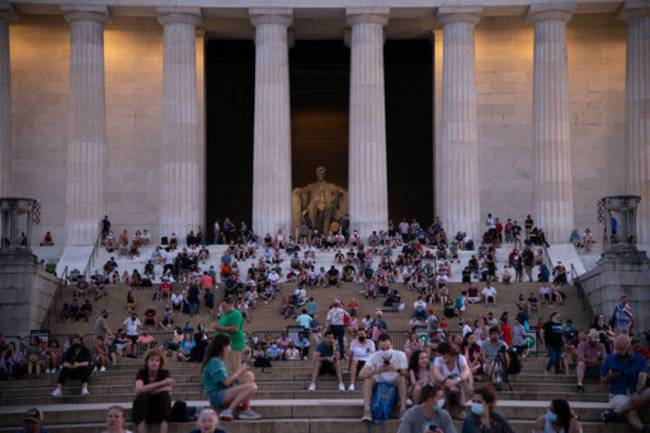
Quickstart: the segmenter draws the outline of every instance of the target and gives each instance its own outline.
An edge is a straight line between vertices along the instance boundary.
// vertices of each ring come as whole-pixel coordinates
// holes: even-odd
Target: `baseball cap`
[[[102,310],[101,314],[108,314],[109,312],[109,311],[105,309],[103,310]]]
[[[24,413],[24,420],[25,422],[30,421],[35,423],[39,423],[43,421],[43,414],[39,409],[35,408],[30,409]]]

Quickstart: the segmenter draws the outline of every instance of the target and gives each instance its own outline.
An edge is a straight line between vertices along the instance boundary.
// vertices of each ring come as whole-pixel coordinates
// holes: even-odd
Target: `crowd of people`
[[[633,334],[633,314],[625,296],[610,316],[596,315],[590,329],[577,329],[556,310],[546,321],[541,318],[542,305],[561,305],[566,301],[567,269],[560,263],[550,270],[541,247],[548,245],[544,234],[528,214],[523,227],[509,217],[504,225],[489,213],[485,233],[478,242],[461,231],[450,239],[438,217],[429,227],[404,220],[364,239],[344,225],[337,231],[294,238],[279,231],[273,237],[268,233],[261,239],[243,222],[238,231],[228,219],[215,224],[214,241],[228,246],[212,266],[202,233],[189,233],[183,248],[173,234],[154,250],[142,271],[121,272],[113,257],[87,281],[78,271],[70,274],[75,298],[61,311],[61,320],[90,320],[94,303],[106,296],[106,284],[129,284],[125,305],[127,316],[115,333],[107,326],[108,311],[103,310],[95,323],[95,345],[88,349],[75,334],[61,348],[55,339],[8,345],[0,360],[0,377],[21,377],[25,374],[59,373],[53,396],[60,397],[67,379],[76,378],[82,382],[82,395],[88,395],[88,381],[93,372],[101,373],[124,357],[144,357],[144,367],[136,374],[133,419],[139,433],[152,423],[167,431],[174,380],[164,366],[167,360],[201,363],[204,389],[211,408],[202,413],[197,432],[218,431],[218,420],[261,418],[249,405],[257,387],[251,366],[269,367],[275,362],[310,360],[314,364],[308,390],[315,392],[321,374],[335,374],[340,392],[362,389],[364,406],[362,421],[372,421],[371,398],[378,382],[395,385],[401,432],[456,432],[451,419],[462,419],[462,432],[513,432],[507,418],[495,412],[496,396],[511,375],[521,372],[531,340],[546,350],[549,359],[544,372],[576,376],[576,393],[584,393],[584,379],[598,378],[610,386],[610,402],[614,409],[602,415],[606,422],[624,418],[635,430],[644,431],[637,410],[650,402],[644,391],[648,353]],[[321,321],[318,305],[306,290],[338,286],[345,281],[362,284],[361,297],[385,298],[374,316],[358,317],[359,305],[354,297],[346,301],[335,295]],[[244,336],[243,327],[260,303],[275,303],[281,317],[292,320],[300,330],[277,337]],[[409,323],[410,333],[403,347],[395,348],[383,312],[411,308],[403,303],[396,283],[417,296]],[[577,432],[581,429],[566,400],[554,400],[535,426],[535,432]],[[135,257],[152,240],[146,229],[129,240],[127,230],[116,240],[107,216],[102,223],[105,247],[121,256]],[[519,283],[527,280],[540,283],[538,291],[520,295],[515,305],[505,305],[493,283]],[[466,287],[455,297],[448,291],[453,262],[460,262],[459,251],[476,249],[461,273]],[[336,264],[328,269],[317,265],[317,254],[332,248]],[[116,407],[108,414],[115,431],[124,431],[123,411]],[[201,310],[218,320],[209,331],[205,323],[190,324]],[[506,263],[498,264],[496,248],[512,247]],[[280,282],[294,283],[292,295],[281,297]],[[485,306],[475,318],[466,314],[469,303]],[[154,287],[151,301],[143,299],[142,287]],[[135,305],[151,303],[140,318]],[[174,330],[170,339],[151,332]],[[245,272],[238,267],[243,260],[253,260]],[[501,307],[503,312],[496,317],[489,310]],[[158,312],[156,301],[164,305]]]

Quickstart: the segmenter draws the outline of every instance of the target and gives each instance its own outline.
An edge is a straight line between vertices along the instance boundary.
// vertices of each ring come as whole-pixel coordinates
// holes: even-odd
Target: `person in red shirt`
[[[500,329],[503,340],[510,348],[512,345],[512,331],[510,326],[508,325],[506,316],[501,319],[501,329]]]
[[[203,272],[203,274],[200,281],[201,282],[201,286],[203,290],[213,288],[213,281],[212,277],[207,273],[209,272]]]
[[[632,352],[640,355],[645,357],[645,358],[650,360],[650,351],[641,345],[641,342],[639,338],[635,337],[631,339],[632,348]]]
[[[165,278],[163,278],[161,283],[160,286],[160,292],[161,300],[169,299],[171,291],[171,283]]]
[[[497,236],[498,245],[500,245],[503,241],[503,236],[502,238],[503,230],[503,226],[498,217],[497,219],[496,217],[495,228]]]

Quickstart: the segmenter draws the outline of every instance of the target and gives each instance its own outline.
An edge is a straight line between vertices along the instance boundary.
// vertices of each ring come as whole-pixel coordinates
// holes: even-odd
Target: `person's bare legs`
[[[138,433],[146,433],[147,428],[146,427],[146,423],[143,419],[138,425]]]
[[[226,407],[232,411],[233,411],[241,405],[244,404],[248,404],[252,396],[256,391],[258,387],[255,383],[246,383],[248,384],[237,385],[227,389],[224,399],[224,404],[228,406]]]
[[[376,381],[374,377],[371,377],[364,380],[363,390],[363,394],[364,410],[370,410],[370,403],[372,395]]]
[[[357,374],[357,369],[358,361],[354,359],[351,358],[350,365],[349,364],[350,378],[350,383],[351,385],[355,385]]]
[[[314,383],[315,385],[320,369],[321,365],[321,361],[317,359],[314,360],[314,365],[312,374],[312,378],[311,383]]]
[[[628,411],[626,415],[628,425],[629,425],[638,431],[642,431],[643,429],[643,425],[639,417],[639,415],[638,410],[634,409],[633,409],[629,411]]]
[[[415,384],[413,388],[412,398],[413,404],[419,404],[420,402],[420,397],[422,388],[419,384]]]
[[[167,433],[168,431],[168,424],[167,422],[163,420],[160,424],[160,433]]]
[[[407,391],[407,387],[406,380],[404,376],[400,375],[398,378],[398,384],[397,382],[399,392],[400,408],[400,413],[403,413],[406,409]]]
[[[650,405],[650,387],[637,396],[633,396],[628,402],[615,411],[618,415],[623,414],[634,409],[643,408]]]
[[[341,361],[339,360],[335,360],[334,363],[336,374],[338,381],[339,384],[343,382],[341,365]]]
[[[585,362],[579,361],[576,369],[577,373],[577,382],[578,384],[582,384],[583,382],[586,366]]]

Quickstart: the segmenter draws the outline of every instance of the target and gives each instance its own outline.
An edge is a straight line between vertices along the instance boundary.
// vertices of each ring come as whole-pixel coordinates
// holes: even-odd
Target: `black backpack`
[[[518,375],[521,371],[521,363],[518,356],[517,349],[513,347],[510,347],[507,352],[510,359],[510,363],[508,367],[508,372],[507,370],[508,375]]]

